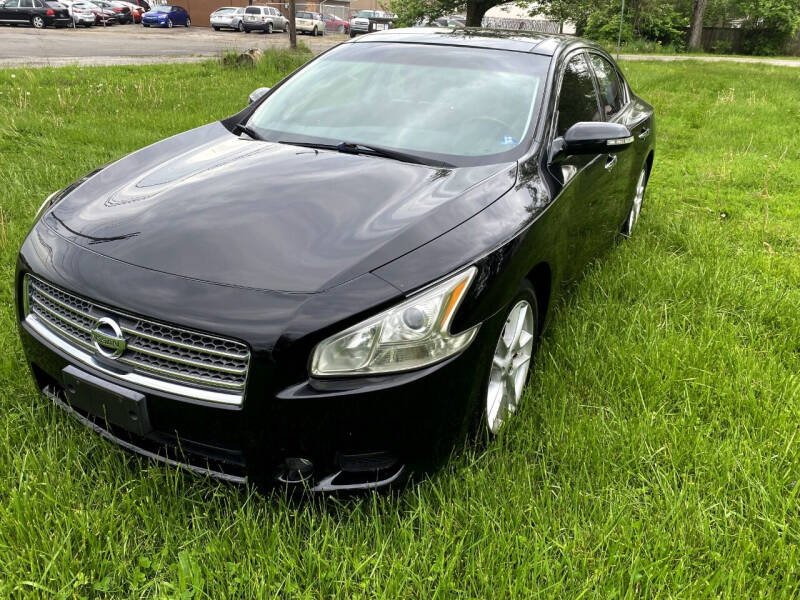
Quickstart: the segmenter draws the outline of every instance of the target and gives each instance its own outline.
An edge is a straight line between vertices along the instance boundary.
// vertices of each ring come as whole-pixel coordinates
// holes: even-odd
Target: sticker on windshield
[[[505,135],[502,141],[501,140],[501,145],[508,146],[514,146],[518,144],[518,142],[510,135]]]

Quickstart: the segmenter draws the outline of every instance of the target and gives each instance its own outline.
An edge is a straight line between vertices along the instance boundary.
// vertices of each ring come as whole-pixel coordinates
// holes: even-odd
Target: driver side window
[[[579,54],[570,60],[564,72],[558,102],[557,136],[563,136],[570,127],[577,122],[602,120],[600,112],[592,74],[583,54]]]

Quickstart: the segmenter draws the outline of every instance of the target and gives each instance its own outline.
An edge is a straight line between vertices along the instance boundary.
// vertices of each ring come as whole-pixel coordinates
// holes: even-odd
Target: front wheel
[[[241,32],[245,31],[242,20],[241,22],[240,20],[236,28],[239,32]]]
[[[250,29],[246,28],[244,28],[244,32],[247,34],[248,34],[252,31]]]
[[[316,26],[315,26],[312,31],[312,35],[316,37],[318,35],[318,31]]]
[[[273,26],[272,22],[268,22],[267,25],[266,33],[268,34],[272,34],[273,32]]]
[[[36,29],[40,29],[44,28],[45,24],[44,19],[40,16],[37,15],[32,17],[31,22],[32,26]]]
[[[641,171],[637,181],[632,205],[625,223],[623,226],[622,232],[625,237],[630,237],[638,221],[640,215],[647,184],[647,167],[645,166]]]
[[[173,28],[174,25],[172,20],[170,19],[168,19],[167,23],[167,27],[169,28]]]
[[[214,31],[220,31],[220,27],[218,26],[213,26]]]
[[[483,403],[483,424],[492,435],[497,435],[517,411],[528,380],[530,365],[538,335],[538,307],[534,289],[529,281],[525,279],[517,294],[510,304],[492,355]]]
[[[344,34],[345,33],[345,29],[344,25],[339,25],[337,29],[337,33],[342,34]]]

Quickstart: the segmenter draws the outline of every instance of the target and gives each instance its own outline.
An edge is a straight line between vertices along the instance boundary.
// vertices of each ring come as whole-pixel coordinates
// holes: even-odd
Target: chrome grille
[[[26,318],[45,328],[79,352],[70,354],[97,367],[102,367],[104,363],[98,360],[91,332],[101,317],[109,317],[117,323],[126,341],[126,347],[122,355],[113,360],[114,366],[138,375],[137,383],[183,395],[239,404],[243,395],[249,364],[250,354],[247,346],[240,342],[200,333],[130,315],[95,303],[65,291],[31,275],[25,275]],[[175,383],[168,388],[158,385],[160,381]],[[202,394],[203,390],[223,393]]]

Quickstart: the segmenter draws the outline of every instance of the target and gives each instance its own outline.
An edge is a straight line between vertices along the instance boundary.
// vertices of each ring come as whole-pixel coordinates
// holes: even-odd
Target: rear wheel
[[[248,34],[252,31],[250,30],[251,29],[245,28],[243,29],[246,34]]]
[[[31,18],[31,23],[33,27],[37,29],[41,29],[44,28],[45,24],[43,17],[39,16],[40,15],[36,15]]]
[[[272,22],[268,22],[267,24],[266,33],[268,34],[272,34],[273,32],[273,26]]]
[[[236,28],[239,32],[245,31],[242,20],[241,22],[240,20]]]
[[[218,26],[213,26],[213,29],[216,31],[220,31],[220,27]]]
[[[312,31],[312,35],[314,36],[316,36],[318,35],[318,31],[316,26],[315,25]]]
[[[492,355],[483,403],[483,424],[492,435],[497,435],[518,410],[529,376],[530,363],[535,349],[538,335],[538,307],[534,288],[526,278],[517,294],[510,304]]]
[[[191,26],[191,20],[188,18],[187,18],[185,23],[185,27],[187,28]]]

